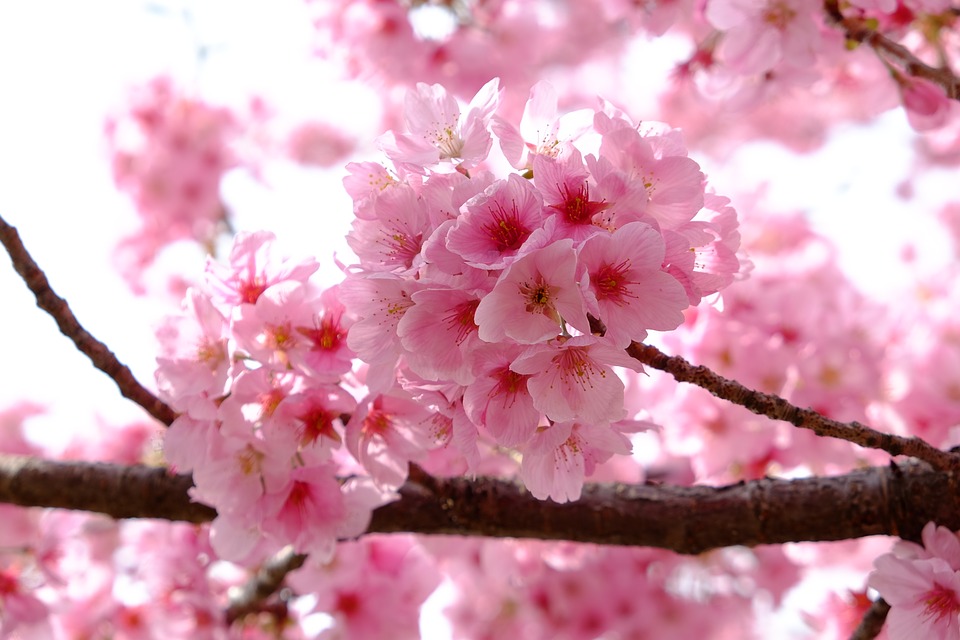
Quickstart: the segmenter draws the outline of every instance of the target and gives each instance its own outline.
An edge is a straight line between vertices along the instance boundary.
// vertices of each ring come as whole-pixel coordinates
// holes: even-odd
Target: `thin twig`
[[[95,367],[101,370],[114,380],[123,396],[141,406],[152,416],[167,426],[177,417],[172,409],[139,383],[128,368],[118,360],[114,353],[82,327],[65,300],[59,297],[52,289],[44,273],[26,250],[15,228],[10,225],[0,216],[0,241],[7,251],[16,270],[36,298],[37,306],[53,317],[62,333],[73,341],[77,348],[89,358]]]
[[[828,19],[842,28],[848,40],[866,44],[879,54],[883,53],[899,62],[910,75],[927,79],[941,86],[950,99],[960,99],[960,80],[949,67],[936,68],[928,65],[913,54],[910,50],[871,28],[864,19],[844,16],[836,0],[825,0],[824,6]]]
[[[289,573],[301,567],[306,559],[306,555],[296,553],[291,545],[283,549],[264,563],[251,580],[231,594],[229,603],[225,612],[227,624],[232,624],[249,614],[262,611],[264,602],[282,587],[286,577]]]
[[[850,640],[872,640],[877,637],[882,630],[884,624],[888,613],[890,609],[890,605],[882,598],[878,598],[871,606],[864,615],[862,620],[850,637]]]
[[[810,409],[800,409],[778,396],[751,390],[737,382],[723,377],[704,366],[695,366],[678,356],[668,356],[655,347],[634,342],[627,349],[628,354],[642,363],[670,374],[679,381],[691,383],[703,388],[718,397],[742,406],[757,414],[788,422],[798,427],[808,429],[821,436],[846,440],[864,447],[883,450],[895,456],[902,455],[910,456],[927,462],[937,469],[945,471],[960,471],[960,457],[936,448],[918,437],[904,437],[879,432],[858,422],[842,423],[828,418]]]

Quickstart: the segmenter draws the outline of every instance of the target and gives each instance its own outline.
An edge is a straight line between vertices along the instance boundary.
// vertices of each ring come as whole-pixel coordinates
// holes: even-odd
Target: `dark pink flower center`
[[[530,235],[530,231],[522,225],[517,207],[515,202],[509,211],[497,203],[492,210],[492,220],[483,227],[497,250],[501,252],[517,250]]]

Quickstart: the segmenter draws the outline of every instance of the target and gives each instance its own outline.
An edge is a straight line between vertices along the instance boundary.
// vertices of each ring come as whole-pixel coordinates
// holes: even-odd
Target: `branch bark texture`
[[[722,487],[653,485],[587,484],[579,502],[564,504],[536,500],[517,483],[489,478],[435,478],[419,471],[399,489],[400,499],[374,511],[368,533],[404,532],[564,540],[605,544],[659,547],[690,555],[726,546],[772,544],[803,541],[832,541],[885,534],[919,542],[922,526],[930,520],[960,530],[960,481],[953,475],[918,464],[862,469],[842,476],[788,480],[764,479]],[[0,458],[0,502],[94,511],[120,518],[159,518],[203,523],[216,517],[215,510],[191,501],[187,492],[193,481],[187,475],[172,475],[162,468],[79,462],[55,462],[2,454]]]
[[[114,380],[123,396],[141,406],[152,416],[165,425],[170,425],[176,417],[175,412],[138,382],[128,367],[120,362],[114,353],[104,344],[83,328],[64,299],[58,296],[51,287],[44,273],[30,255],[21,241],[17,230],[0,217],[0,241],[8,253],[15,269],[36,298],[37,306],[52,316],[62,333],[73,341],[79,351],[86,355],[95,367],[105,373]]]
[[[690,383],[705,389],[715,396],[742,406],[757,414],[788,422],[798,427],[808,429],[820,436],[846,440],[863,447],[883,450],[893,455],[906,455],[925,461],[937,469],[953,472],[960,471],[960,456],[936,448],[919,438],[898,436],[877,431],[858,422],[843,423],[827,418],[813,410],[796,407],[780,397],[752,390],[735,381],[724,378],[704,366],[695,366],[678,356],[669,356],[650,345],[633,342],[627,349],[628,354],[642,363],[670,374],[678,381]]]

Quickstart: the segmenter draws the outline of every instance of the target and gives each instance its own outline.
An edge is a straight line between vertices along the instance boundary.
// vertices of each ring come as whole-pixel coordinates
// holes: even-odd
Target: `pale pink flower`
[[[405,274],[414,272],[419,263],[419,255],[423,240],[432,230],[425,202],[410,186],[401,184],[384,191],[376,199],[373,206],[374,219],[355,218],[346,240],[359,258],[361,266],[370,271],[390,271]]]
[[[369,363],[384,361],[394,364],[402,350],[397,333],[397,326],[406,311],[413,306],[412,294],[420,288],[415,282],[389,274],[372,274],[366,277],[352,274],[341,284],[340,299],[350,313],[359,318],[350,328],[347,337],[347,345],[363,360]]]
[[[887,618],[887,629],[890,640],[911,640],[915,638],[927,638],[933,640],[952,640],[960,636],[960,574],[941,558],[909,560],[899,558],[894,555],[884,555],[875,561],[875,571],[871,573],[868,582],[892,606]]]
[[[354,204],[354,213],[357,218],[367,220],[375,220],[374,205],[380,194],[393,186],[401,184],[395,176],[381,164],[373,162],[361,162],[359,163],[348,163],[345,168],[349,174],[343,178],[344,188],[351,197]]]
[[[724,32],[717,56],[733,69],[742,74],[760,74],[773,68],[783,61],[788,61],[791,65],[802,68],[813,64],[821,39],[809,5],[797,0],[710,0],[706,7],[706,18],[715,27]]]
[[[444,160],[457,161],[457,167],[461,170],[469,170],[485,159],[492,145],[492,138],[488,130],[489,122],[500,101],[502,92],[499,88],[499,80],[495,77],[479,90],[463,113],[455,97],[439,84],[430,85],[418,83],[416,91],[409,92],[406,97],[404,113],[408,134],[387,133],[379,139],[382,150],[395,162],[420,167],[432,166]]]
[[[283,543],[292,544],[298,552],[317,554],[320,562],[332,556],[341,523],[348,518],[348,508],[332,465],[317,467],[298,467],[291,471],[287,482],[263,496],[264,517],[262,527],[264,532],[275,537]]]
[[[527,385],[536,408],[553,421],[583,420],[589,422],[614,422],[624,418],[624,383],[611,367],[619,366],[641,371],[641,365],[621,351],[591,334],[566,339],[560,338],[546,343],[531,346],[511,364],[511,370],[517,373],[530,375]]]
[[[227,266],[209,259],[206,266],[206,282],[211,292],[214,303],[228,315],[233,307],[242,304],[253,304],[268,287],[286,280],[305,282],[319,267],[319,263],[312,257],[296,262],[276,258],[273,254],[273,243],[276,237],[272,232],[260,231],[255,233],[241,232],[235,236]]]
[[[163,355],[157,357],[156,381],[160,397],[178,411],[187,413],[196,418],[211,419],[216,416],[216,401],[227,393],[229,382],[228,376],[230,365],[229,334],[227,320],[213,305],[208,296],[190,287],[183,302],[184,314],[167,320],[157,332]]]
[[[306,338],[295,329],[298,324],[306,324],[312,315],[311,301],[320,294],[313,286],[296,281],[286,281],[269,287],[253,304],[243,304],[234,310],[231,328],[239,349],[260,363],[279,371],[285,371],[292,368],[292,353],[305,352],[308,347]]]
[[[661,270],[665,248],[661,234],[646,224],[637,222],[627,224],[611,234],[605,232],[594,235],[587,239],[579,250],[578,257],[588,274],[591,297],[587,305],[596,305],[596,313],[606,328],[605,337],[618,347],[625,348],[632,341],[643,341],[647,330],[673,330],[683,322],[682,312],[689,304],[683,288],[675,278]]]
[[[543,225],[543,201],[537,190],[525,179],[516,174],[510,174],[507,180],[498,181],[486,189],[482,194],[470,199],[463,205],[461,214],[447,236],[447,248],[463,257],[467,264],[481,269],[501,269],[514,260],[531,234]]]
[[[540,81],[532,87],[521,118],[519,131],[505,119],[494,115],[492,129],[498,138],[505,157],[516,169],[532,169],[538,156],[554,158],[571,148],[571,143],[590,128],[593,118],[593,110],[583,109],[558,115],[558,95],[554,86],[545,81]]]
[[[692,219],[704,204],[704,176],[698,164],[686,155],[686,151],[672,130],[666,130],[660,135],[642,136],[635,128],[619,127],[604,134],[600,149],[601,157],[609,159],[613,166],[626,174],[630,189],[645,193],[647,202],[642,213],[653,217],[664,230],[674,228]]]
[[[401,389],[394,389],[388,394],[380,394],[362,401],[346,426],[346,443],[350,452],[369,474],[380,488],[395,489],[403,483],[407,476],[409,462],[420,460],[434,443],[428,428],[430,411]]]
[[[558,422],[549,426],[538,428],[534,436],[523,449],[523,457],[520,474],[524,484],[534,497],[542,500],[549,497],[557,503],[579,500],[585,476],[590,476],[597,464],[606,460],[615,454],[627,455],[633,450],[629,439],[622,433],[605,424],[601,425],[582,424],[578,422]]]
[[[487,342],[496,342],[508,337],[521,343],[530,344],[553,338],[560,334],[562,321],[586,334],[590,331],[584,308],[583,295],[580,285],[575,279],[577,266],[572,240],[564,239],[529,253],[510,265],[501,276],[493,290],[482,299],[474,316],[479,328],[479,338]]]

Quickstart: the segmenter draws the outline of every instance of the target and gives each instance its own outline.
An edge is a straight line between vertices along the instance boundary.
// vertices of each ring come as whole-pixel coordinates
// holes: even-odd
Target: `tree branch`
[[[960,482],[951,474],[934,471],[922,463],[884,468],[865,468],[842,476],[786,480],[769,478],[722,487],[652,485],[586,484],[580,501],[566,504],[535,500],[519,483],[489,478],[437,478],[417,473],[400,488],[400,499],[375,510],[367,533],[401,532],[527,538],[656,547],[691,555],[731,545],[754,545],[806,541],[833,541],[885,534],[919,542],[923,525],[931,520],[955,530],[960,529]],[[57,462],[0,454],[0,501],[25,506],[42,506],[94,511],[120,518],[160,518],[204,523],[217,515],[211,507],[191,502],[187,491],[193,483],[188,475],[171,475],[161,468],[82,462]]]
[[[960,470],[960,456],[937,449],[918,437],[904,437],[879,432],[858,422],[842,423],[828,418],[810,409],[798,408],[778,396],[751,390],[737,382],[729,380],[703,366],[695,366],[678,356],[668,356],[655,347],[634,342],[627,349],[628,354],[642,363],[670,374],[678,381],[691,383],[701,387],[718,397],[742,406],[757,414],[788,422],[798,427],[811,430],[818,435],[846,440],[864,447],[883,450],[893,455],[906,455],[925,461],[937,469],[951,472]]]
[[[306,559],[306,555],[296,553],[290,545],[279,552],[262,566],[254,577],[242,587],[230,594],[230,600],[225,612],[226,621],[229,625],[249,614],[260,612],[266,599],[280,589],[288,573],[301,567]]]
[[[10,256],[13,266],[36,298],[37,306],[53,317],[62,333],[73,341],[77,348],[89,358],[95,367],[101,370],[114,380],[123,396],[141,406],[152,416],[167,426],[176,418],[175,412],[136,380],[129,368],[121,363],[112,351],[83,328],[72,312],[67,302],[53,291],[44,273],[26,250],[15,228],[11,226],[0,216],[0,241]]]
[[[878,636],[881,631],[886,620],[887,615],[890,609],[890,605],[882,598],[878,598],[865,613],[861,622],[850,637],[850,640],[872,640]]]
[[[848,40],[866,44],[879,54],[881,52],[897,60],[910,75],[927,79],[941,86],[950,99],[960,99],[960,80],[949,67],[938,68],[928,65],[914,55],[910,50],[871,28],[864,19],[844,16],[836,0],[825,0],[824,6],[829,21],[840,26]]]

